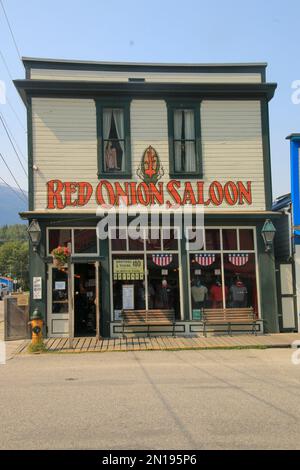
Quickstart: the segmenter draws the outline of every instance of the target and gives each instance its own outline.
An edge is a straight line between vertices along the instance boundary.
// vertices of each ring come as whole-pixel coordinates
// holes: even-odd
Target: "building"
[[[252,306],[260,320],[259,329],[275,332],[279,331],[274,258],[266,249],[261,232],[266,220],[278,218],[278,213],[272,211],[272,193],[269,136],[268,103],[275,91],[276,84],[266,82],[266,64],[217,64],[213,65],[110,63],[23,58],[27,78],[14,81],[28,111],[29,187],[29,210],[21,216],[37,223],[42,233],[38,248],[31,246],[30,273],[32,290],[30,309],[38,308],[45,316],[48,336],[69,336],[70,314],[73,318],[72,335],[96,334],[105,337],[120,334],[120,313],[122,308],[137,309],[168,308],[176,313],[176,333],[189,334],[202,331],[199,319],[201,308]],[[157,235],[145,233],[134,239],[128,235],[128,226],[134,218],[132,213],[124,226],[119,211],[125,199],[127,208],[135,209],[136,204],[156,214]],[[106,216],[97,209],[116,208],[116,238],[97,238],[96,226]],[[71,264],[72,274],[70,287],[66,270],[59,270],[53,264],[52,249],[70,243],[72,251]],[[178,209],[188,210],[191,218],[183,233],[177,228],[175,214]],[[194,232],[205,240],[197,248],[184,237]],[[197,222],[196,213],[204,212],[205,231]],[[163,218],[167,210],[171,214],[169,227]],[[115,227],[110,222],[108,229],[112,233]]]
[[[280,197],[273,203],[273,211],[281,211],[282,217],[276,221],[276,227],[279,234],[275,243],[275,253],[278,269],[278,275],[279,311],[280,327],[282,331],[292,330],[300,331],[300,323],[299,319],[300,311],[300,164],[299,160],[300,134],[294,133],[287,137],[290,142],[290,161],[291,183],[291,193]]]
[[[273,204],[273,211],[278,211],[282,216],[275,220],[276,231],[276,235],[274,247],[276,263],[277,286],[278,302],[278,309],[279,327],[281,332],[286,332],[297,331],[299,323],[297,311],[297,304],[295,266],[295,239],[293,235],[293,221],[291,193],[278,197]]]

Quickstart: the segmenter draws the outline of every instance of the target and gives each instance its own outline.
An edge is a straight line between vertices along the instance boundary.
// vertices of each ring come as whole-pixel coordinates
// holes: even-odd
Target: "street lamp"
[[[266,220],[263,227],[261,231],[261,234],[263,238],[265,244],[266,252],[270,252],[273,244],[274,236],[275,238],[276,229],[270,219],[266,219]]]
[[[27,230],[28,233],[33,247],[33,251],[36,252],[41,239],[41,229],[39,224],[37,220],[35,219],[33,219],[29,226]]]

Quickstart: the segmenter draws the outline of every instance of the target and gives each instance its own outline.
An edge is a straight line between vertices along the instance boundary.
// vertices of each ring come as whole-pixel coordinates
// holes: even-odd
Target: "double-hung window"
[[[201,147],[200,112],[200,103],[179,103],[173,102],[168,104],[168,117],[169,139],[170,163],[170,177],[202,177]]]
[[[127,178],[131,177],[130,133],[130,120],[129,101],[125,101],[119,100],[115,103],[100,101],[96,101],[97,117],[98,153],[98,177],[104,178]]]

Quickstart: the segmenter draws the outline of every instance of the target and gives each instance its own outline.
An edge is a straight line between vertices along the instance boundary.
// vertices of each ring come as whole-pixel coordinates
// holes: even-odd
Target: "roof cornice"
[[[195,84],[169,83],[153,83],[145,82],[141,83],[125,82],[102,82],[47,80],[40,80],[27,79],[23,80],[15,80],[14,83],[24,102],[27,103],[29,97],[39,96],[42,97],[77,97],[94,98],[104,96],[119,96],[131,98],[153,98],[188,97],[200,99],[208,98],[213,99],[251,99],[264,98],[268,100],[272,99],[277,85],[276,83],[232,83],[228,84],[204,83]]]

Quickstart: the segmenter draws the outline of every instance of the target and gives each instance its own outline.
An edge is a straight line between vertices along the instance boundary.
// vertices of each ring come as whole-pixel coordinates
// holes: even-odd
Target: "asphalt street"
[[[37,356],[18,356],[0,367],[0,449],[238,449],[300,449],[300,366],[291,364],[291,349],[263,350],[168,351],[73,354],[49,354]]]

